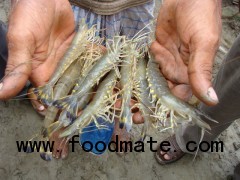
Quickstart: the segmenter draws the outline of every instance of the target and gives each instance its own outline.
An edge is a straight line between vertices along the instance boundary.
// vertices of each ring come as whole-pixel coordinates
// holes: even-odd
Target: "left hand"
[[[12,10],[9,21],[7,37],[8,43],[8,59],[3,82],[0,83],[0,100],[8,99],[18,94],[26,84],[27,80],[30,80],[34,87],[43,86],[50,78],[62,57],[71,43],[75,33],[74,15],[70,4],[68,0],[21,0],[13,2]]]

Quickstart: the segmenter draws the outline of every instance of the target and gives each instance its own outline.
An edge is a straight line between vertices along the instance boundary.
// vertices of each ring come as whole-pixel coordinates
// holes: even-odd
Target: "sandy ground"
[[[0,179],[6,180],[9,179],[17,180],[44,179],[130,179],[164,179],[173,180],[177,179],[202,180],[209,179],[213,180],[226,179],[227,176],[232,173],[235,166],[239,161],[240,155],[240,150],[234,150],[233,142],[240,143],[240,120],[234,123],[218,138],[225,142],[224,152],[219,153],[205,154],[199,155],[193,163],[193,156],[187,155],[181,160],[174,164],[166,166],[159,166],[153,157],[153,153],[149,151],[149,147],[145,146],[146,153],[130,153],[124,157],[120,157],[113,153],[108,152],[101,156],[95,156],[91,154],[83,152],[79,146],[74,153],[70,153],[69,157],[65,160],[55,160],[48,162],[41,160],[38,153],[28,154],[17,152],[16,141],[27,140],[34,134],[39,131],[43,119],[35,113],[29,102],[25,100],[17,101],[12,100],[6,103],[0,101]],[[225,49],[229,47],[237,34],[234,30],[238,25],[230,20],[224,20],[222,44]],[[0,0],[0,20],[7,21],[9,2]],[[225,53],[219,52],[216,59],[215,70],[216,74]],[[156,134],[152,134],[153,138],[158,141],[162,140],[170,134],[168,133]]]

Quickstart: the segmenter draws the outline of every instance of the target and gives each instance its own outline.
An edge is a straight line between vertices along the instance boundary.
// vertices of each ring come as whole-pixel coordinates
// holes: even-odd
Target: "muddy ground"
[[[174,164],[166,166],[162,166],[158,165],[154,158],[153,153],[149,151],[149,146],[145,146],[146,153],[130,153],[124,157],[120,157],[113,153],[108,152],[101,156],[97,156],[84,152],[78,147],[74,153],[70,153],[69,157],[65,160],[55,160],[48,162],[41,160],[38,153],[27,154],[17,152],[16,141],[26,140],[39,130],[43,119],[37,115],[27,100],[15,101],[13,100],[6,103],[0,101],[0,179],[6,180],[9,179],[18,180],[22,179],[26,180],[35,179],[99,179],[154,179],[173,180],[177,179],[194,180],[202,180],[209,179],[214,180],[225,179],[228,175],[233,173],[233,169],[240,159],[240,150],[235,149],[233,143],[240,143],[240,120],[234,123],[218,138],[224,142],[224,152],[208,154],[203,154],[197,157],[193,163],[193,156],[187,155],[181,160]],[[231,45],[239,31],[239,23],[240,16],[233,18],[227,18],[223,20],[222,50],[218,52],[215,65],[215,75],[227,50]],[[6,22],[9,10],[9,0],[0,0],[0,19]],[[224,2],[223,11],[227,17],[236,12],[238,8]],[[152,134],[154,139],[159,141],[167,137],[170,133]]]

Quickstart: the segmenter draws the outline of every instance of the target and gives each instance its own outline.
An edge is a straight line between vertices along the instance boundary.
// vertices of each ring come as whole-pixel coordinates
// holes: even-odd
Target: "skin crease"
[[[212,86],[210,81],[214,56],[218,46],[219,37],[221,32],[221,0],[197,0],[193,1],[185,0],[165,0],[159,14],[156,32],[156,41],[151,44],[151,51],[160,65],[161,71],[168,80],[169,85],[174,95],[186,100],[191,96],[191,92],[208,105],[214,105],[218,101],[211,101],[206,97],[207,89]],[[9,21],[8,42],[9,56],[6,73],[11,73],[3,79],[3,86],[0,90],[0,99],[8,99],[16,95],[24,86],[29,78],[34,86],[39,86],[43,85],[48,81],[61,57],[69,46],[74,35],[74,18],[72,10],[68,0],[40,0],[36,1],[24,0],[13,1],[12,12]],[[138,123],[142,122],[141,114],[138,112],[133,117],[134,122]],[[56,154],[57,158],[60,158],[61,154]]]

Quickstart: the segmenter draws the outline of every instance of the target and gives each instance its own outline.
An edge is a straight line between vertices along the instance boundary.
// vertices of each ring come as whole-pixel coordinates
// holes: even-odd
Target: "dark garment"
[[[0,79],[2,79],[4,75],[4,72],[6,67],[6,63],[8,55],[7,44],[6,38],[7,28],[5,24],[1,21],[0,22]]]
[[[239,164],[235,167],[234,171],[233,180],[240,180],[240,164]]]

